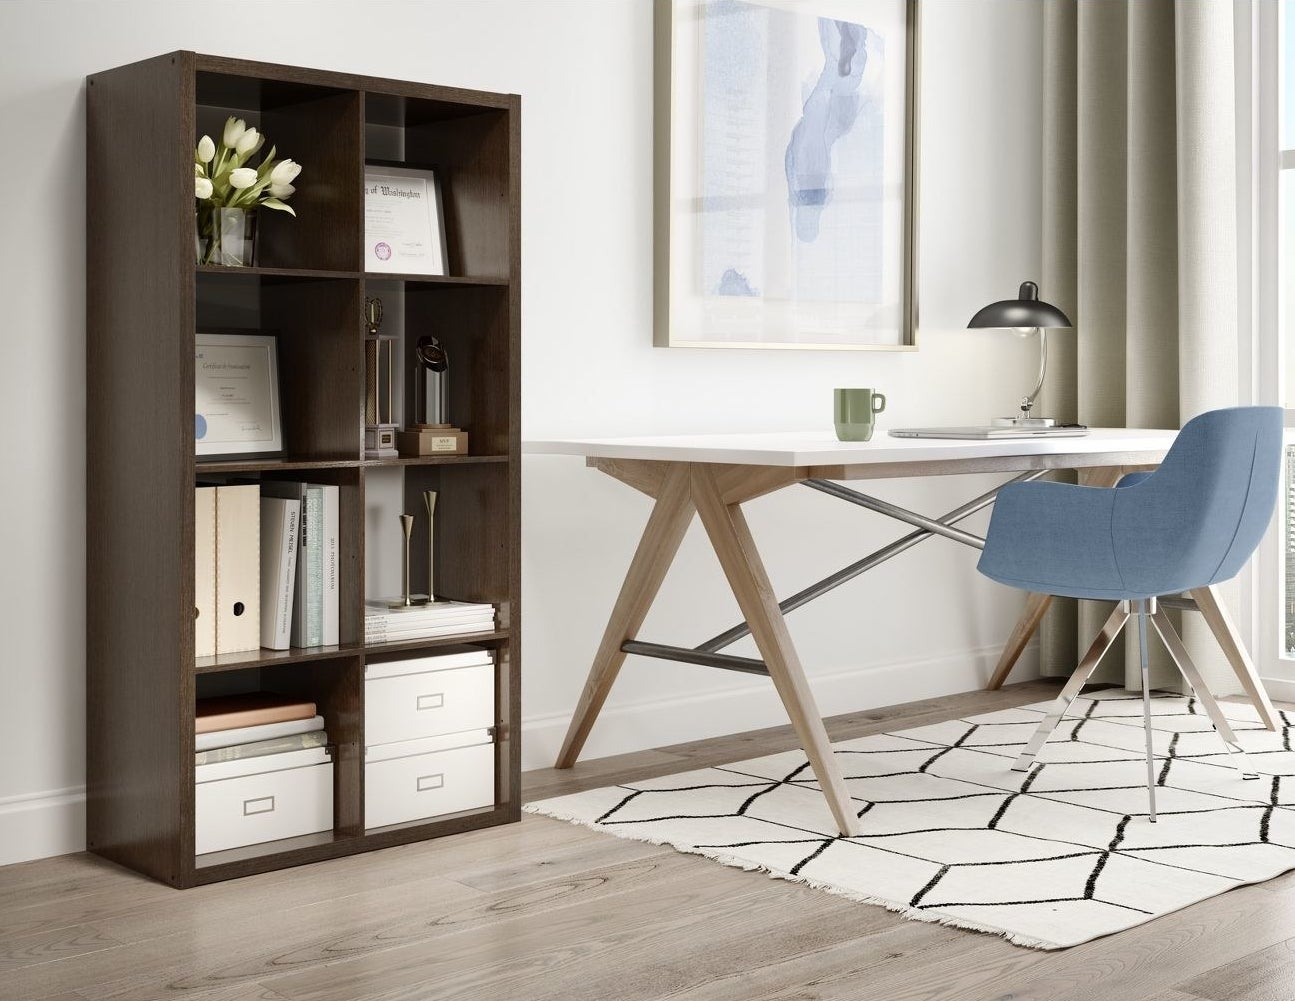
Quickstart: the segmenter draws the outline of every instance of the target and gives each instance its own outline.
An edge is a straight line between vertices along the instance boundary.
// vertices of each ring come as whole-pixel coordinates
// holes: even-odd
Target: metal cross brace
[[[1035,480],[1047,474],[1048,470],[1036,470],[1019,475],[935,519],[930,518],[827,480],[805,480],[804,485],[829,495],[869,509],[899,521],[916,526],[916,530],[811,585],[779,603],[779,611],[784,614],[802,606],[924,541],[938,535],[977,549],[984,549],[984,538],[953,527],[958,522],[992,504],[1000,490],[1009,484]],[[756,674],[767,674],[763,660],[718,653],[722,649],[750,634],[749,624],[742,622],[693,648],[680,647],[635,640],[625,642],[621,648],[626,653]]]

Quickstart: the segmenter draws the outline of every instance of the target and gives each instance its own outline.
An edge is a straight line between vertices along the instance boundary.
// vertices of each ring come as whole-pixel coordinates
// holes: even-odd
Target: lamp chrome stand
[[[1036,398],[1042,388],[1045,379],[1047,360],[1047,336],[1045,327],[1035,327],[1032,332],[1038,335],[1040,346],[1040,362],[1038,375],[1035,386],[1029,394],[1022,398],[1020,405],[1020,415],[1012,417],[993,418],[992,425],[998,427],[1055,427],[1056,419],[1033,416],[1032,411]]]

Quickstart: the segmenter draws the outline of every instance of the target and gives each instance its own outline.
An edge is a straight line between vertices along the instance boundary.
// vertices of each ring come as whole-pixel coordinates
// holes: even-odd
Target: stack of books
[[[365,627],[365,644],[393,643],[428,638],[473,633],[493,632],[495,628],[495,605],[487,603],[471,603],[455,601],[441,601],[419,606],[391,608],[387,600],[366,602]]]
[[[323,717],[318,715],[315,703],[269,693],[250,694],[198,699],[196,703],[196,734],[195,779],[197,783],[327,762],[329,758]]]

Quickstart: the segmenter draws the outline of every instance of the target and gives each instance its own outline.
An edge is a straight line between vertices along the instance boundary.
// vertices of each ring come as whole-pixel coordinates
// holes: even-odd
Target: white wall
[[[84,74],[178,48],[523,94],[524,431],[530,436],[828,427],[833,385],[875,385],[889,393],[889,425],[978,420],[1007,409],[1028,381],[1033,360],[1023,343],[995,332],[961,330],[973,309],[1039,271],[1040,7],[1022,0],[924,0],[920,352],[908,354],[664,350],[651,348],[651,8],[649,0],[441,0],[421,3],[9,2],[0,5],[0,128],[8,156],[0,195],[0,296],[8,315],[0,382],[6,488],[0,491],[0,605],[5,637],[0,672],[0,862],[78,849],[82,843],[84,616],[84,446]],[[791,624],[826,711],[838,712],[975,687],[1018,611],[1017,596],[976,577],[972,552],[936,541],[795,614]],[[534,457],[524,466],[525,758],[529,768],[551,760],[648,507],[644,498],[567,458]],[[768,684],[661,662],[630,662],[591,741],[593,755],[777,722],[780,715]],[[806,490],[793,490],[750,504],[750,518],[780,592],[800,587],[898,534],[895,526]],[[696,643],[740,617],[694,531],[643,634],[664,641]],[[970,477],[942,482],[893,481],[877,485],[877,494],[926,511],[950,509],[992,481]]]

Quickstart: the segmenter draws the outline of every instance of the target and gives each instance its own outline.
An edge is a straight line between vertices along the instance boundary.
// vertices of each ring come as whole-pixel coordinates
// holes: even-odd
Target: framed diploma
[[[195,432],[196,454],[199,458],[266,456],[279,456],[284,452],[275,336],[262,334],[222,334],[197,332],[195,340]]]
[[[365,268],[369,272],[417,274],[437,276],[447,275],[447,254],[439,185],[433,171],[370,163],[365,165]]]

